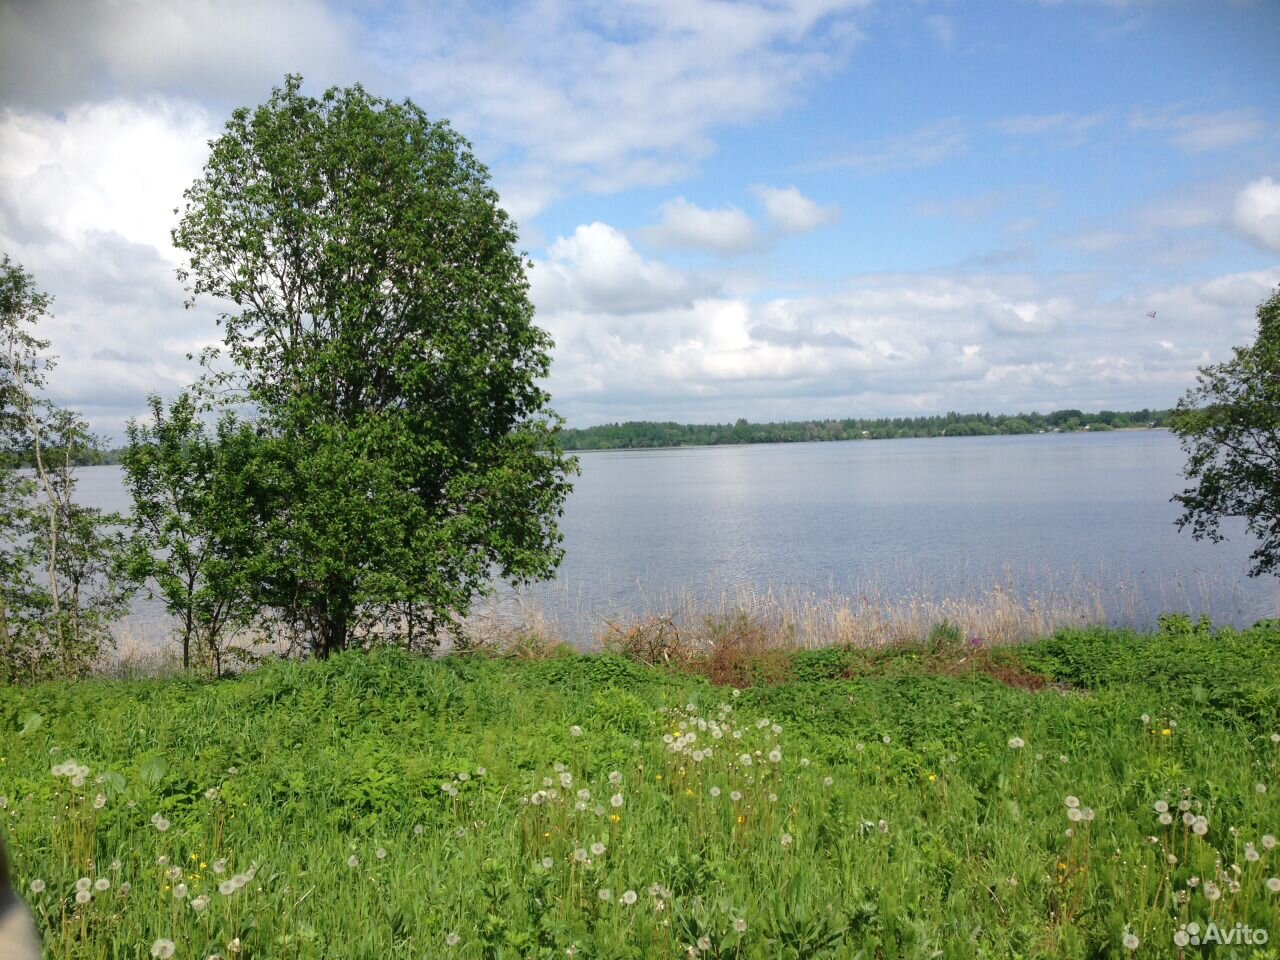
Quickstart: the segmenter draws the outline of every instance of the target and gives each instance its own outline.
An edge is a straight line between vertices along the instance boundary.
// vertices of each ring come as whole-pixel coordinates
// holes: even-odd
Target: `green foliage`
[[[561,435],[565,449],[575,450],[642,448],[753,443],[806,442],[921,437],[1010,435],[1045,432],[1102,431],[1124,428],[1167,426],[1171,411],[1145,409],[1128,412],[1105,411],[1087,414],[1077,410],[1009,415],[962,413],[906,418],[850,418],[838,420],[781,422],[753,424],[741,418],[734,424],[689,425],[640,421],[564,430]]]
[[[831,647],[827,648],[799,650],[791,654],[791,674],[796,681],[807,682],[838,679],[846,675],[854,662],[854,653],[846,648]]]
[[[957,624],[945,619],[931,627],[927,641],[929,648],[935,652],[960,647],[964,641],[964,631]]]
[[[109,624],[124,612],[132,588],[118,566],[124,540],[118,530],[123,518],[75,503],[76,465],[91,457],[100,445],[80,416],[50,403],[42,394],[56,360],[44,353],[49,343],[36,337],[33,329],[47,313],[52,298],[37,289],[33,277],[6,256],[0,257],[0,683],[85,673],[103,649],[113,644]],[[23,462],[34,466],[33,477],[20,476],[14,468]]]
[[[227,413],[218,425],[215,438],[208,435],[194,397],[184,392],[165,410],[161,397],[150,396],[151,424],[130,421],[127,427],[128,444],[122,459],[125,486],[134,501],[128,567],[135,581],[148,584],[153,597],[159,597],[178,625],[184,669],[191,667],[192,644],[208,659],[216,676],[221,675],[227,633],[250,622],[254,613],[249,569],[242,561],[248,549],[252,517],[247,516],[237,481],[242,478],[236,453],[255,440],[252,433]]]
[[[1280,873],[1280,850],[1268,841],[1280,812],[1280,717],[1229,707],[1280,676],[1276,626],[1217,632],[1173,616],[1160,634],[1075,630],[1015,651],[1073,686],[1032,694],[980,677],[924,676],[906,653],[860,664],[871,672],[852,681],[828,679],[844,656],[807,650],[795,669],[816,678],[740,692],[611,657],[525,661],[468,656],[429,660],[389,649],[308,663],[280,662],[231,680],[55,683],[13,690],[0,705],[0,754],[17,886],[29,899],[52,955],[73,959],[144,954],[159,937],[176,941],[180,955],[376,958],[465,957],[722,957],[1170,957],[1180,924],[1270,925],[1277,909],[1266,880]],[[1203,832],[1183,821],[1179,804],[1205,820]],[[89,902],[75,903],[76,881],[89,879]],[[1140,938],[1135,952],[1122,945],[1126,931]]]
[[[376,99],[359,87],[329,90],[318,100],[301,94],[301,77],[290,76],[262,107],[235,110],[186,202],[173,242],[188,254],[190,293],[224,298],[240,308],[221,317],[228,354],[240,374],[216,379],[254,407],[260,437],[243,469],[256,516],[253,547],[243,561],[260,603],[322,655],[394,635],[410,646],[428,646],[487,590],[494,572],[515,582],[551,576],[560,558],[558,520],[574,466],[557,444],[557,421],[538,382],[549,372],[549,337],[536,326],[516,230],[464,139],[411,104]]]
[[[1280,344],[1280,291],[1257,307],[1258,333],[1253,345],[1235,348],[1230,361],[1201,368],[1196,384],[1178,403],[1171,426],[1188,458],[1183,473],[1193,485],[1171,498],[1183,508],[1178,527],[1190,527],[1195,539],[1223,540],[1220,525],[1223,518],[1239,517],[1258,542],[1251,555],[1251,576],[1280,571]]]

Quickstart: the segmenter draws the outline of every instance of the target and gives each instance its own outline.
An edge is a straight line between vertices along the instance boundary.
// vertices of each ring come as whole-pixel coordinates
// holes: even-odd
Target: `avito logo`
[[[1233,927],[1223,928],[1212,920],[1204,927],[1194,921],[1181,926],[1175,933],[1173,939],[1176,946],[1196,946],[1212,944],[1261,946],[1268,942],[1270,933],[1265,929],[1252,927],[1238,922]]]

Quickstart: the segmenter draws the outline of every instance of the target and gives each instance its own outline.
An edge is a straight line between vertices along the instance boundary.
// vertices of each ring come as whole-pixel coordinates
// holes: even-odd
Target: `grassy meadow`
[[[0,811],[15,857],[16,883],[43,928],[49,958],[461,958],[1092,957],[1280,957],[1280,912],[1280,623],[1232,632],[1169,617],[1158,634],[1076,628],[1024,646],[990,647],[943,628],[927,643],[683,658],[677,670],[614,654],[583,656],[543,648],[537,657],[458,654],[432,660],[388,650],[305,663],[278,662],[230,679],[109,679],[0,690]]]

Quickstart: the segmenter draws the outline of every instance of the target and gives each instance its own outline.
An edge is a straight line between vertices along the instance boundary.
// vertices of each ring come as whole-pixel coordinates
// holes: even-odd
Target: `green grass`
[[[174,940],[176,958],[693,957],[1277,957],[1272,946],[1177,948],[1173,937],[1183,923],[1247,924],[1280,939],[1280,897],[1266,886],[1280,871],[1280,853],[1262,840],[1280,832],[1280,627],[1217,632],[1175,617],[1156,635],[1085,629],[996,654],[942,645],[876,651],[808,651],[769,666],[782,682],[734,692],[695,676],[653,670],[614,656],[562,657],[532,662],[478,658],[415,659],[392,651],[305,664],[279,663],[232,680],[97,681],[0,690],[0,792],[19,885],[44,929],[50,958],[146,958],[158,939]],[[50,770],[69,761],[89,769],[83,787]],[[1203,836],[1182,822],[1180,802],[1209,823]],[[1094,818],[1069,820],[1069,795]],[[1168,803],[1176,819],[1161,826],[1155,804]],[[75,902],[79,879],[90,881],[88,904]],[[1023,688],[1033,671],[1049,683],[1035,692]],[[665,739],[697,734],[677,752]]]

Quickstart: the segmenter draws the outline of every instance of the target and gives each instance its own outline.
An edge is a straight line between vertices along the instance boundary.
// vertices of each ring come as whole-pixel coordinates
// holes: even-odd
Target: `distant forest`
[[[950,413],[928,417],[792,421],[771,423],[751,423],[742,418],[731,424],[679,424],[672,422],[637,421],[563,430],[559,435],[566,450],[624,449],[736,444],[801,442],[876,439],[1002,435],[1166,427],[1172,411],[1144,409],[1130,412],[1102,411],[1094,414],[1068,408],[1047,414],[1027,413],[1012,415],[981,413]],[[75,466],[119,464],[122,448],[102,450],[86,449],[72,456]],[[10,457],[4,466],[32,466],[30,456]]]
[[[1172,410],[1106,411],[1091,414],[1069,408],[1046,414],[995,415],[987,413],[950,413],[935,416],[866,419],[859,418],[768,423],[752,423],[742,418],[731,424],[708,424],[696,425],[641,421],[562,430],[560,437],[567,450],[627,449],[732,444],[833,441],[871,439],[1003,435],[1167,427]]]

